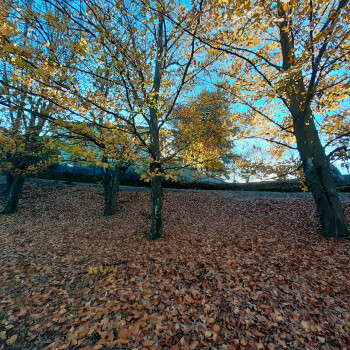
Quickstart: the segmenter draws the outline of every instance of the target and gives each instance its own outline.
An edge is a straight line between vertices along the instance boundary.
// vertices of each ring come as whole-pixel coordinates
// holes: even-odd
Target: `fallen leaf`
[[[189,295],[185,295],[184,300],[185,298],[186,303],[190,304],[194,304],[195,302],[195,300]]]
[[[240,340],[240,344],[245,347],[249,344],[248,343],[247,339],[243,338],[241,339]]]
[[[219,332],[221,328],[219,327],[221,326],[215,325],[213,327],[213,331],[215,332]]]
[[[116,342],[117,345],[128,345],[130,341],[131,340],[125,339],[118,339]]]
[[[342,296],[328,286],[334,281],[342,281],[342,290],[350,290],[350,282],[346,271],[350,241],[335,242],[326,240],[315,233],[317,225],[314,205],[310,197],[291,194],[223,192],[218,193],[175,191],[165,191],[166,235],[161,241],[153,242],[138,237],[148,222],[143,214],[148,212],[149,192],[136,190],[120,192],[120,213],[108,218],[98,215],[103,193],[101,189],[77,185],[71,186],[49,182],[42,186],[28,181],[24,188],[23,205],[16,215],[0,218],[0,246],[3,247],[0,268],[0,295],[6,295],[6,305],[0,305],[1,323],[0,341],[6,349],[12,346],[6,343],[15,332],[19,335],[12,348],[32,348],[40,346],[44,339],[49,350],[84,348],[91,350],[96,346],[137,349],[163,348],[171,346],[172,350],[187,349],[220,349],[224,350],[255,349],[288,349],[293,344],[299,349],[311,348],[316,349],[331,343],[330,328],[337,332],[337,344],[346,350],[350,324]],[[149,347],[143,345],[146,339],[158,341]],[[90,266],[98,268],[97,274],[88,275]],[[22,342],[18,326],[21,332],[28,332],[28,337]],[[317,269],[303,269],[306,265],[317,266]],[[25,264],[16,264],[25,256]],[[4,180],[0,185],[0,191],[5,188]],[[332,277],[328,274],[332,265]]]
[[[128,331],[124,329],[123,329],[121,330],[120,330],[118,335],[120,339],[127,339],[129,335],[128,336]]]
[[[149,347],[153,345],[154,343],[154,341],[149,339],[147,339],[146,341],[145,339],[144,346],[145,346]]]
[[[199,344],[199,342],[197,341],[193,341],[195,342],[191,343],[190,348],[192,350],[196,349],[196,348]]]
[[[308,329],[309,327],[308,323],[304,321],[302,321],[301,324],[303,327]]]
[[[7,345],[13,345],[16,341],[18,337],[18,335],[16,334],[14,335],[12,335],[6,342]]]
[[[325,338],[318,336],[317,338],[320,343],[324,344],[326,340]]]

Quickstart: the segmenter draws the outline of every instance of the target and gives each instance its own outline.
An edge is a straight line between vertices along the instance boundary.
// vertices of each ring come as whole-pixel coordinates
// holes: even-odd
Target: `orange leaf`
[[[243,338],[240,340],[241,345],[245,347],[246,345],[247,347],[248,343],[247,339]]]
[[[190,304],[194,304],[195,302],[195,301],[190,295],[186,295],[184,298],[187,303]]]
[[[144,346],[150,347],[151,346],[155,343],[153,342],[155,341],[148,339],[144,342]]]
[[[219,327],[221,326],[215,325],[214,324],[213,331],[215,332],[219,332],[221,328]]]
[[[119,334],[119,338],[122,339],[127,339],[128,337],[128,331],[124,329],[123,329],[121,330],[120,330]]]
[[[264,336],[264,334],[260,333],[262,332],[256,331],[253,333],[259,338],[263,338]]]
[[[118,339],[116,342],[117,345],[129,345],[127,344],[131,341],[130,340],[126,339]]]

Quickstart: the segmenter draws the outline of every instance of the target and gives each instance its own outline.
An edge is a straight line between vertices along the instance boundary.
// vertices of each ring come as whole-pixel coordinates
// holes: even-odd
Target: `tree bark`
[[[151,186],[151,230],[148,238],[151,240],[155,240],[160,238],[164,235],[163,228],[163,219],[162,215],[163,199],[162,180],[160,175],[162,174],[160,143],[158,116],[159,110],[159,94],[162,76],[162,71],[161,67],[163,58],[164,50],[163,34],[164,16],[160,13],[159,18],[157,38],[157,56],[155,66],[153,81],[153,86],[149,103],[149,110],[150,116],[149,120],[150,138],[150,149],[153,160],[150,166],[150,172],[152,173]]]
[[[9,171],[6,175],[6,187],[3,193],[5,200],[8,195],[9,195],[10,191],[13,181],[13,176]]]
[[[299,111],[299,113],[293,114],[294,128],[298,148],[307,182],[315,200],[317,211],[320,221],[322,234],[327,237],[337,238],[335,239],[349,237],[350,233],[346,220],[344,210],[339,198],[330,169],[330,165],[323,146],[321,144],[312,116],[311,109],[304,112]]]
[[[350,236],[350,232],[346,220],[344,210],[339,198],[330,169],[329,162],[322,145],[319,136],[314,120],[311,108],[311,102],[317,85],[310,85],[306,90],[305,82],[301,68],[296,65],[298,72],[288,78],[285,91],[288,97],[285,103],[288,107],[293,117],[293,121],[294,131],[297,142],[297,146],[301,159],[304,172],[307,180],[308,186],[313,195],[321,225],[321,231],[324,236],[338,239]],[[294,37],[288,32],[282,29],[289,24],[285,20],[279,24],[280,28],[280,41],[282,53],[283,65],[283,70],[287,71],[293,67],[296,61],[295,56]],[[316,75],[322,55],[319,52],[318,59],[314,63],[312,69],[312,75]],[[278,7],[278,13],[281,18],[285,18],[285,14],[282,6],[279,2]],[[309,84],[311,84],[311,78]]]
[[[151,228],[149,238],[151,240],[155,240],[160,238],[164,236],[163,227],[163,217],[162,213],[163,205],[163,197],[162,178],[159,176],[153,176],[151,180]],[[161,164],[157,162],[152,162],[150,169],[151,173],[161,173]]]
[[[11,214],[15,212],[17,210],[19,198],[20,198],[22,193],[24,181],[25,181],[25,177],[21,175],[12,175],[12,181],[9,177],[11,185],[9,189],[8,193],[5,199],[5,205],[1,213],[4,214]]]
[[[118,208],[118,200],[119,188],[121,173],[121,165],[117,165],[113,168],[111,167],[107,168],[103,168],[103,175],[104,197],[104,216],[109,216],[113,215],[117,212]]]

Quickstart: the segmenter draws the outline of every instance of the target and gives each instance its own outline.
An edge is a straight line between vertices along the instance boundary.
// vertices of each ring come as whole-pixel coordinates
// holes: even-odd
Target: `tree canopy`
[[[125,147],[121,160],[128,162],[141,161],[145,169],[144,177],[150,179],[152,190],[152,213],[150,239],[157,239],[163,235],[162,202],[162,177],[174,175],[175,164],[208,171],[222,172],[224,158],[231,155],[232,142],[239,130],[242,137],[252,137],[274,143],[276,147],[270,149],[278,158],[286,148],[297,149],[309,187],[314,196],[324,236],[348,237],[349,231],[329,168],[331,159],[347,156],[349,137],[349,16],[349,4],[347,0],[297,2],[293,0],[226,1],[198,0],[188,4],[179,0],[129,1],[108,0],[102,3],[94,0],[65,1],[47,0],[36,2],[1,0],[1,49],[2,77],[0,81],[3,94],[0,104],[10,111],[39,118],[39,123],[48,123],[72,133],[97,146],[103,159],[96,159],[96,163],[109,167],[107,159],[120,159],[120,147]],[[75,144],[72,148],[77,154],[85,149]]]

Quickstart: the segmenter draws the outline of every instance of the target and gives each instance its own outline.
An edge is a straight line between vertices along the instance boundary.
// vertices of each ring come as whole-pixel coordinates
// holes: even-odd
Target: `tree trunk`
[[[7,178],[9,182],[7,182],[7,185],[11,184],[9,188],[8,193],[5,199],[5,205],[1,213],[4,214],[11,214],[15,212],[17,210],[18,204],[19,199],[22,193],[24,181],[25,181],[25,177],[20,175],[12,175],[12,180],[11,177]]]
[[[164,47],[163,35],[164,15],[159,13],[159,18],[157,38],[157,53],[153,81],[153,86],[149,103],[149,108],[150,116],[149,120],[150,138],[150,149],[153,160],[150,166],[150,172],[152,173],[151,186],[151,229],[148,239],[153,240],[158,239],[164,235],[163,228],[163,219],[162,215],[163,199],[162,180],[160,175],[162,175],[161,154],[160,140],[158,120],[159,106],[159,94],[162,76],[162,70],[161,68],[165,45]]]
[[[155,240],[160,238],[164,235],[163,228],[163,218],[162,213],[163,201],[163,197],[162,178],[159,176],[153,176],[151,180],[151,228],[149,238],[151,240]],[[160,163],[152,162],[150,169],[151,173],[161,173],[161,167]]]
[[[315,124],[311,109],[312,93],[318,86],[310,85],[306,90],[304,77],[301,69],[296,66],[299,71],[288,78],[285,91],[289,99],[288,106],[293,118],[294,131],[297,142],[297,146],[301,159],[308,185],[313,195],[321,225],[321,231],[323,235],[327,237],[340,238],[349,237],[350,233],[345,217],[344,209],[340,201],[330,170],[329,162],[322,145]],[[289,32],[282,29],[290,24],[285,20],[279,24],[280,30],[280,42],[282,51],[283,63],[283,69],[287,71],[292,68],[295,63],[294,37]],[[279,17],[286,18],[281,2],[278,6]],[[317,74],[319,61],[312,66],[312,74]]]
[[[104,204],[105,202],[104,211],[104,216],[109,216],[113,215],[117,212],[118,208],[118,200],[119,188],[121,173],[121,169],[120,165],[117,165],[113,168],[103,168],[103,174],[104,196]]]
[[[350,233],[346,220],[344,210],[339,198],[330,169],[328,158],[326,156],[324,148],[321,144],[312,116],[311,109],[304,112],[299,111],[299,113],[293,114],[294,128],[298,149],[300,155],[308,185],[313,195],[316,205],[318,214],[321,224],[321,229],[324,236],[338,239],[341,238],[349,237]]]
[[[6,175],[6,187],[2,195],[3,195],[5,199],[9,195],[11,186],[12,186],[13,180],[13,176],[9,171]]]

